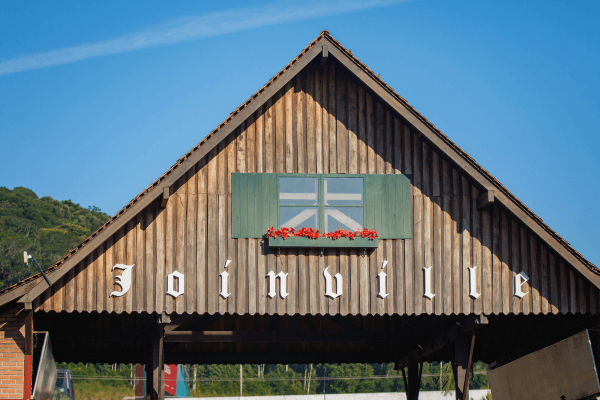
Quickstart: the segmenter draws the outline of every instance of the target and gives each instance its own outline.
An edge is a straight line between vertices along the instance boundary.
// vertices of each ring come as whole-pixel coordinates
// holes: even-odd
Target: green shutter
[[[277,174],[253,173],[231,173],[232,197],[232,238],[262,238],[266,233],[268,228],[273,227],[277,228],[278,203]]]
[[[365,175],[365,227],[371,229],[376,229],[379,237],[383,239],[407,239],[411,237],[411,210],[410,187],[410,178],[406,175],[376,174],[378,175]]]

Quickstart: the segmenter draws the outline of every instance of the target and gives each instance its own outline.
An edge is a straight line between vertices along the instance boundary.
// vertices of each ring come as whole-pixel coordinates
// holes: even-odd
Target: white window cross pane
[[[301,224],[308,219],[317,215],[318,210],[313,208],[309,209],[306,209],[301,212],[292,218],[285,222],[280,224],[281,227],[292,227],[296,228]]]
[[[312,200],[317,201],[317,194],[315,193],[280,193],[280,200]]]
[[[325,193],[324,196],[325,200],[347,200],[358,201],[362,201],[363,197],[362,194],[346,193]]]
[[[355,231],[358,230],[362,230],[363,228],[362,222],[359,222],[353,219],[349,216],[345,214],[337,209],[329,208],[325,208],[325,220],[327,225],[326,228],[326,232],[330,232],[328,220],[330,217],[336,220],[342,224],[346,226],[351,230]]]

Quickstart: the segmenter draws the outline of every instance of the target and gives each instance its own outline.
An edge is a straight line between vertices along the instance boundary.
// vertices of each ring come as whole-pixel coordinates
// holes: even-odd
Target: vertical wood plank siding
[[[330,61],[321,71],[311,64],[176,182],[166,208],[161,208],[159,198],[35,301],[34,308],[44,311],[75,311],[273,314],[403,314],[598,313],[600,297],[596,288],[496,204],[477,211],[477,200],[481,192],[429,143],[382,102]],[[231,210],[231,174],[235,172],[293,173],[410,174],[412,219],[411,240],[381,240],[378,249],[326,249],[321,256],[321,249],[272,249],[261,239],[232,239]],[[121,288],[113,283],[122,270],[111,270],[116,263],[134,264],[131,289],[124,297],[110,297],[110,293]],[[270,271],[287,273],[288,298],[268,298],[266,274]],[[343,277],[343,295],[335,299],[326,298],[323,271],[327,266],[332,276],[339,272]],[[167,275],[175,271],[185,274],[184,294],[175,299],[166,294]],[[531,278],[521,288],[528,293],[522,300],[514,296],[514,276],[522,271]],[[377,276],[387,259],[387,298],[378,298]],[[219,296],[225,260],[232,260],[228,267],[230,296],[225,299]],[[436,296],[431,300],[424,297],[424,268],[431,268],[431,287]],[[470,296],[469,266],[475,268],[475,291],[481,295],[476,300]]]

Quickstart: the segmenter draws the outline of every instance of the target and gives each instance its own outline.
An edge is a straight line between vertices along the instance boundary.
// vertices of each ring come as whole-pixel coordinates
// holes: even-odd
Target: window
[[[295,177],[279,176],[279,227],[292,227],[296,229],[303,227],[309,227],[325,233],[342,229],[354,231],[364,229],[364,188],[363,177]],[[322,192],[324,197],[319,197]]]
[[[410,177],[406,175],[376,174],[377,175],[320,174],[231,173],[232,189],[231,200],[232,238],[263,238],[269,228],[292,227],[296,229],[303,227],[318,228],[322,234],[340,229],[355,231],[364,228],[376,229],[380,239],[405,239],[411,237]]]

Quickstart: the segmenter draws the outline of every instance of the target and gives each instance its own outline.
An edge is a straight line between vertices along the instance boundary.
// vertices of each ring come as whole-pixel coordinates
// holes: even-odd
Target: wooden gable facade
[[[213,133],[70,256],[50,269],[51,289],[39,277],[21,288],[21,302],[31,302],[34,312],[74,312],[210,314],[366,315],[537,314],[598,313],[600,276],[594,267],[574,251],[512,195],[325,32]],[[376,249],[350,248],[271,248],[264,238],[232,238],[232,173],[329,174],[403,174],[410,178],[410,239],[381,239]],[[267,296],[268,272],[287,273],[287,298]],[[113,269],[116,264],[133,265],[131,288],[121,297],[110,296],[118,288],[114,279],[124,271]],[[343,294],[334,299],[325,296],[325,268],[333,276],[338,273],[343,277]],[[166,293],[167,276],[176,271],[184,276],[183,294],[175,298]],[[385,260],[387,297],[378,296],[378,276]],[[515,276],[522,272],[530,279],[522,287],[524,298],[515,297]],[[230,296],[220,296],[223,270],[228,273]],[[425,297],[425,268],[429,268],[432,298]],[[470,268],[475,268],[475,283],[470,282]],[[0,294],[8,298],[18,298],[9,291]],[[470,296],[472,287],[480,296]]]

